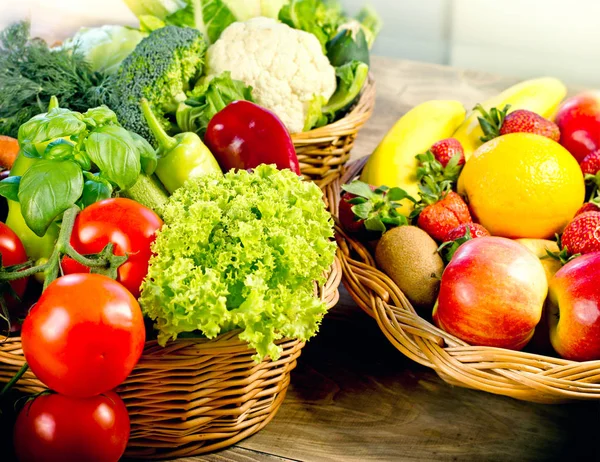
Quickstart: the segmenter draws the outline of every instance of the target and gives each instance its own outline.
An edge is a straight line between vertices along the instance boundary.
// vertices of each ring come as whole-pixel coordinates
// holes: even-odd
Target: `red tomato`
[[[0,222],[0,252],[2,256],[2,265],[5,267],[27,262],[27,256],[23,245],[18,236],[6,225]],[[27,278],[11,281],[11,285],[16,294],[20,297],[21,299],[25,291],[27,283]],[[15,307],[18,303],[12,297],[8,296],[7,301],[10,307]]]
[[[88,398],[75,398],[57,394],[42,395],[27,403],[19,415],[15,424],[14,437],[15,451],[20,462],[83,462],[117,462],[125,451],[130,432],[130,422],[126,407],[118,395],[112,391],[106,394]]]
[[[135,298],[119,283],[105,276],[94,274],[74,274],[58,278],[47,287],[24,321],[22,329],[22,346],[25,357],[32,371],[46,386],[62,394],[78,397],[88,397],[109,391],[124,381],[140,358],[145,343],[145,330],[142,312]]]
[[[77,252],[84,255],[97,253],[101,252],[108,243],[113,243],[116,255],[129,255],[128,260],[118,268],[118,280],[137,298],[140,294],[140,286],[148,271],[148,261],[151,255],[150,247],[155,238],[155,234],[161,227],[163,222],[153,211],[132,200],[123,198],[116,198],[101,201],[93,204],[86,208],[77,216],[71,240],[71,244]],[[65,274],[90,272],[88,268],[68,258],[64,258],[62,265]]]

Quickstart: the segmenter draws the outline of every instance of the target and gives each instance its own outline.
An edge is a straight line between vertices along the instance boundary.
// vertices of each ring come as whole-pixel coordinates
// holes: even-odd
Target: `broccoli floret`
[[[142,136],[155,145],[155,140],[149,129],[140,108],[140,100],[145,97],[150,103],[152,109],[168,132],[173,132],[176,127],[168,119],[173,118],[178,105],[186,99],[186,92],[201,74],[207,46],[201,33],[197,29],[167,26],[154,31],[140,42],[133,51],[122,63],[117,73],[114,89],[115,112],[124,127]]]

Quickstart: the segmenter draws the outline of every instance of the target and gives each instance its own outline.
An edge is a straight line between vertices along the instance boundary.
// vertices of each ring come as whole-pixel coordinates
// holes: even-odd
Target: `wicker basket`
[[[317,129],[292,135],[293,141],[300,164],[301,171],[304,177],[313,181],[322,188],[331,183],[342,174],[343,168],[350,158],[350,152],[359,131],[371,116],[375,105],[375,82],[370,74],[358,102],[351,112],[341,119],[333,123]]]
[[[336,228],[336,238],[338,242],[338,257],[342,261],[343,282],[351,296],[364,311],[375,319],[386,337],[398,350],[413,360],[434,370],[442,379],[451,384],[490,392],[532,402],[553,403],[577,399],[600,399],[600,361],[576,362],[554,357],[490,347],[473,346],[439,329],[426,320],[420,317],[394,282],[377,268],[371,250],[344,232],[338,224]],[[327,188],[327,196],[333,216],[338,217],[338,206],[342,184],[349,182],[359,174],[367,159],[363,158],[350,164],[342,177]]]
[[[142,357],[132,373],[117,390],[128,408],[131,420],[131,435],[125,456],[147,460],[182,457],[206,453],[227,447],[259,431],[273,418],[284,399],[290,380],[290,374],[305,343],[295,340],[282,340],[277,343],[284,349],[278,361],[265,360],[257,365],[252,359],[254,351],[249,349],[246,343],[239,340],[236,330],[212,340],[200,339],[183,339],[168,343],[164,349],[154,341],[147,342]],[[0,344],[0,383],[7,382],[23,365],[24,359],[19,338],[10,338]],[[325,284],[317,290],[329,309],[336,304],[339,296],[338,289],[341,279],[341,263],[336,259]],[[29,393],[38,393],[46,388],[28,370],[15,387]]]

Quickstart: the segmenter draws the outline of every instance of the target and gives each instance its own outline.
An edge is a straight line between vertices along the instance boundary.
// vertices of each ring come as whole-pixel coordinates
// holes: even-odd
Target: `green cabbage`
[[[89,28],[82,28],[71,38],[67,40],[63,46],[70,49],[76,47],[79,51],[83,53],[86,59],[90,64],[93,71],[105,72],[110,74],[116,72],[120,64],[133,50],[142,39],[149,34],[138,30],[123,26],[115,25],[106,25],[101,27]]]
[[[326,309],[325,304],[314,295],[314,282],[324,282],[324,272],[333,262],[335,251],[331,218],[325,208],[320,189],[313,183],[305,181],[289,170],[280,171],[270,165],[261,165],[253,171],[231,171],[224,175],[209,175],[191,180],[173,194],[164,213],[164,225],[157,237],[152,249],[155,255],[151,258],[148,275],[142,286],[141,307],[155,323],[161,345],[181,334],[198,331],[209,338],[234,329],[242,329],[239,337],[256,350],[255,360],[260,361],[267,355],[274,359],[280,358],[280,348],[273,342],[284,337],[307,340],[316,333]]]

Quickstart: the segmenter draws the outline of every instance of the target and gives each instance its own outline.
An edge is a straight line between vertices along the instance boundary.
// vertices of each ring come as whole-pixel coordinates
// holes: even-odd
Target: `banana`
[[[509,112],[518,109],[524,109],[529,110],[549,119],[553,117],[560,103],[566,95],[567,90],[564,84],[558,79],[550,77],[539,78],[527,80],[510,87],[481,105],[487,110],[493,107],[501,109],[507,104],[511,105]],[[465,154],[465,159],[468,160],[472,154],[482,143],[480,139],[483,134],[478,121],[479,111],[472,111],[463,123],[452,136],[462,143]]]
[[[440,100],[432,100],[421,104],[413,108],[398,120],[382,140],[367,162],[360,178],[364,182],[376,186],[400,187],[416,198],[419,190],[416,174],[418,166],[415,156],[425,152],[436,142],[442,139],[450,137],[464,120],[466,112],[462,104],[458,101]],[[413,203],[404,199],[400,212],[408,216],[413,208]]]

